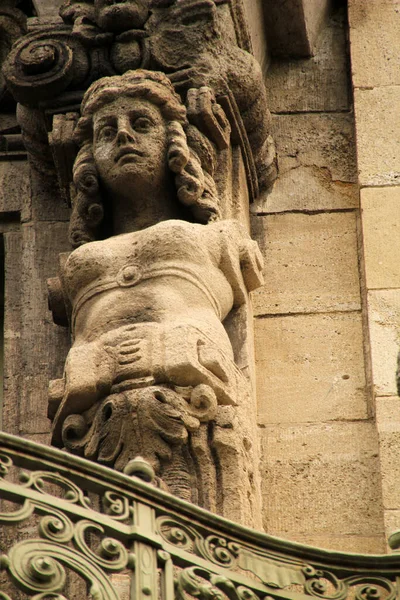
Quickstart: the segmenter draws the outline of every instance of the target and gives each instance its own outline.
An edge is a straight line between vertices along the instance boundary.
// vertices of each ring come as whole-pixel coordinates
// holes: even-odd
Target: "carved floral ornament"
[[[74,600],[78,599],[115,600],[145,598],[156,600],[181,600],[217,598],[221,600],[296,600],[310,598],[334,600],[395,600],[398,596],[399,563],[397,555],[373,556],[332,553],[276,539],[233,524],[194,506],[177,499],[138,480],[77,458],[6,434],[0,434],[0,496],[3,501],[0,513],[2,532],[24,523],[30,537],[18,542],[11,538],[6,551],[0,550],[0,599],[26,598],[37,600]]]

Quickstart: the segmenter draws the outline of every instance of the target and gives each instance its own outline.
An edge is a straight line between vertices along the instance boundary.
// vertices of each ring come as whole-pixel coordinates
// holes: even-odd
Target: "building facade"
[[[398,101],[400,5],[396,0],[373,0],[277,2],[249,0],[235,4],[236,15],[246,18],[235,29],[241,51],[252,50],[262,70],[278,166],[276,182],[252,193],[248,163],[235,167],[236,150],[232,150],[229,185],[240,190],[225,215],[249,227],[264,257],[264,285],[252,292],[253,320],[249,301],[235,301],[235,323],[224,323],[234,347],[236,363],[257,393],[257,409],[250,399],[232,425],[227,416],[234,403],[221,412],[214,471],[228,473],[214,500],[210,491],[204,507],[245,525],[288,540],[337,551],[379,554],[386,552],[388,534],[400,527],[400,503],[397,478],[397,449],[400,443],[396,374],[399,322],[398,230],[400,218],[397,205],[400,170]],[[0,12],[2,62],[9,61],[5,74],[21,105],[18,111],[3,79],[1,101],[0,226],[3,243],[4,309],[2,431],[48,446],[52,428],[48,416],[48,381],[60,381],[71,343],[69,330],[55,325],[47,305],[47,280],[57,278],[59,254],[71,252],[68,233],[71,211],[67,201],[71,155],[67,133],[68,119],[55,128],[55,115],[76,112],[75,90],[86,86],[83,75],[61,111],[47,104],[38,83],[44,63],[51,65],[54,50],[43,50],[21,59],[34,84],[17,81],[10,52],[12,42],[45,34],[57,44],[62,26],[85,26],[85,15],[59,17],[57,2],[7,2]],[[222,170],[223,132],[211,139],[218,147],[217,170]],[[252,104],[246,97],[241,107],[239,92],[233,96],[243,114]],[[234,63],[226,78],[239,79]],[[236,442],[248,447],[248,454],[239,452]],[[243,125],[250,140],[254,127]],[[229,178],[216,181],[221,190]],[[226,4],[215,2],[221,15]],[[231,22],[224,35],[233,37]],[[100,73],[105,55],[98,55]],[[240,146],[242,159],[246,154],[244,142]]]

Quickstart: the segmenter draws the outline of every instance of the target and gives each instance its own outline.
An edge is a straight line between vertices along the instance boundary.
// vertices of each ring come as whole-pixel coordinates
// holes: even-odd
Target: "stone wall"
[[[397,482],[400,423],[395,375],[400,326],[399,228],[400,130],[398,107],[400,101],[398,40],[400,25],[399,0],[349,0],[349,27],[346,8],[337,4],[309,45],[316,52],[311,59],[270,58],[268,31],[262,20],[263,1],[245,1],[256,56],[264,69],[280,162],[280,177],[272,193],[259,199],[252,208],[253,235],[259,242],[266,260],[265,287],[254,294],[259,423],[262,465],[265,528],[268,533],[315,545],[347,551],[385,552],[385,536],[400,523],[400,502]],[[5,346],[3,427],[6,431],[48,443],[50,424],[46,417],[48,379],[60,376],[69,341],[67,332],[53,325],[47,306],[45,278],[55,275],[58,253],[66,248],[67,209],[56,199],[56,183],[46,186],[40,173],[29,173],[25,160],[0,162],[0,227],[5,249]],[[12,115],[0,115],[0,129],[5,130],[16,125]],[[36,5],[46,11],[51,3],[37,0]],[[348,49],[348,30],[350,34],[351,70]]]
[[[259,421],[261,445],[265,529],[270,533],[310,544],[349,551],[380,552],[384,550],[382,500],[378,440],[370,382],[368,332],[366,327],[363,264],[354,126],[346,36],[346,14],[344,9],[337,6],[318,39],[314,58],[300,60],[274,60],[266,77],[280,164],[280,176],[271,195],[258,200],[253,210],[253,231],[264,252],[266,263],[264,288],[254,294]],[[366,44],[370,34],[360,32],[360,39]],[[393,362],[390,381],[394,384],[395,367]],[[386,221],[371,215],[374,224]],[[361,149],[369,155],[369,148],[364,142]],[[397,355],[393,339],[393,358]],[[376,116],[370,111],[369,120]]]
[[[400,60],[399,47],[400,25],[400,2],[396,0],[350,0],[349,5],[349,15],[352,73],[354,96],[357,154],[361,201],[363,242],[368,326],[366,333],[370,340],[373,389],[376,409],[376,425],[378,434],[385,530],[386,535],[400,527],[399,463],[398,457],[400,446],[400,407],[396,389],[396,363],[400,338],[400,271],[399,267],[400,251],[400,117]]]

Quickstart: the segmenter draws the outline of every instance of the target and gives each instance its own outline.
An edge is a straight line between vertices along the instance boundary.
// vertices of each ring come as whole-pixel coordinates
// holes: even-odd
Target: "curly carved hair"
[[[213,177],[214,163],[214,149],[208,139],[187,122],[186,110],[167,77],[162,73],[140,70],[128,72],[121,76],[106,77],[97,81],[89,87],[82,101],[81,116],[76,129],[75,138],[80,147],[73,169],[73,188],[71,193],[73,206],[70,224],[70,240],[74,248],[105,236],[104,205],[99,178],[93,155],[93,116],[100,108],[122,96],[147,99],[158,107],[166,122],[167,134],[167,163],[174,177],[178,201],[189,208],[196,222],[207,223],[220,218],[219,202]]]

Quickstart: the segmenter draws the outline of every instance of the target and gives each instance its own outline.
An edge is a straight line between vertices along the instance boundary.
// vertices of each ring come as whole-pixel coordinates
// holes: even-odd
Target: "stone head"
[[[136,70],[117,77],[104,78],[92,85],[82,100],[82,117],[79,123],[77,133],[90,142],[96,169],[104,187],[112,193],[116,193],[121,185],[133,187],[151,185],[153,193],[157,191],[156,186],[165,183],[165,175],[169,166],[174,171],[188,161],[188,150],[185,144],[184,132],[183,128],[186,124],[186,111],[179,98],[175,93],[168,78],[158,73]],[[174,154],[173,139],[176,146]]]
[[[133,199],[139,187],[148,189],[154,195],[168,178],[174,177],[177,201],[189,207],[198,222],[207,222],[219,215],[218,204],[214,181],[204,168],[197,149],[202,145],[212,146],[205,138],[198,143],[201,134],[188,123],[185,108],[169,80],[163,73],[135,69],[120,76],[102,78],[90,86],[82,100],[81,115],[76,131],[76,140],[81,147],[74,165],[74,181],[80,200],[77,204],[85,212],[87,224],[103,218],[103,212],[99,207],[105,206],[102,196],[105,190],[111,198],[121,190],[128,191]],[[81,241],[78,234],[72,244],[77,245],[90,240],[84,236]],[[207,154],[212,156],[212,149]]]

